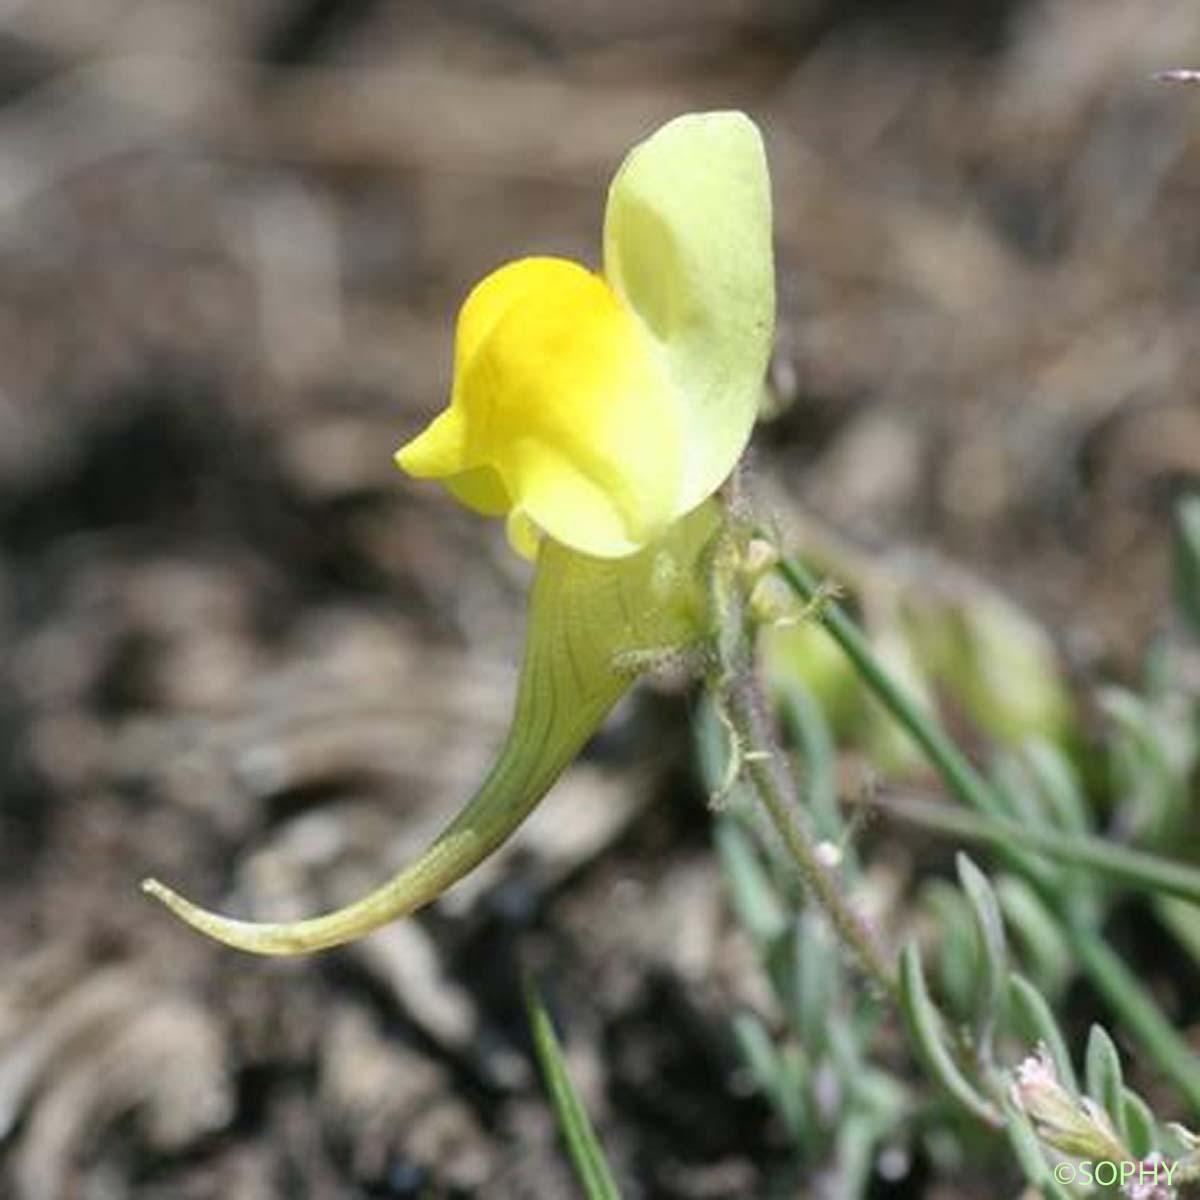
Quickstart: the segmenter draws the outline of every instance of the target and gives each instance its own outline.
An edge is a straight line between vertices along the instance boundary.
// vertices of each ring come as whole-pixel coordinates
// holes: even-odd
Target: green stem
[[[1017,843],[1060,862],[1088,867],[1137,888],[1160,894],[1166,893],[1200,905],[1200,869],[1086,834],[1065,834],[1052,830],[1024,825],[1010,819],[979,815],[941,803],[915,798],[871,795],[858,802],[881,813],[920,827],[991,845],[1000,849]]]
[[[812,893],[825,911],[838,937],[852,952],[875,984],[893,1000],[899,999],[895,973],[864,920],[843,895],[839,881],[822,859],[795,803],[797,791],[776,741],[759,688],[752,657],[748,654],[723,690],[726,710],[743,750],[743,767],[784,846]]]
[[[988,817],[1004,817],[1004,805],[992,788],[938,724],[912,700],[879,663],[864,635],[837,604],[829,600],[819,603],[819,618],[854,666],[867,685],[912,738],[952,792],[969,807]],[[1200,1062],[1129,969],[1095,932],[1060,916],[1063,930],[1089,978],[1117,1015],[1136,1036],[1164,1074],[1172,1080],[1194,1109],[1200,1110]],[[817,581],[796,560],[784,558],[777,567],[781,575],[803,601],[812,604],[821,601]],[[1028,864],[1008,849],[1003,856],[1031,880],[1048,901],[1052,912],[1063,908],[1063,896],[1048,892],[1045,878],[1031,874]]]

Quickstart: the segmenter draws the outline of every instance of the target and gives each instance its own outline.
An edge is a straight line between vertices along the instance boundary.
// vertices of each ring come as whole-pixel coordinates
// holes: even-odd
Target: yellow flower
[[[297,922],[252,922],[204,910],[153,879],[142,886],[195,928],[229,945],[260,954],[293,954],[340,944],[427,904],[496,850],[539,802],[646,664],[670,652],[703,650],[715,635],[707,554],[723,527],[720,507],[708,499],[741,455],[755,418],[774,321],[769,186],[761,139],[751,120],[737,113],[687,115],[668,124],[630,154],[610,188],[605,227],[605,275],[561,259],[527,258],[498,269],[474,289],[459,315],[451,405],[396,457],[414,475],[442,479],[455,496],[483,514],[506,515],[513,545],[537,561],[530,601],[525,655],[512,723],[497,762],[474,796],[420,855],[370,894],[339,910]]]
[[[646,546],[718,488],[743,451],[757,412],[773,329],[774,297],[769,181],[761,137],[751,119],[738,112],[688,114],[670,122],[631,151],[610,186],[605,222],[603,275],[561,258],[528,258],[506,264],[473,289],[458,318],[451,404],[426,430],[396,453],[397,464],[416,477],[440,479],[459,500],[485,515],[506,515],[511,542],[531,558],[542,533],[583,554],[622,558]]]

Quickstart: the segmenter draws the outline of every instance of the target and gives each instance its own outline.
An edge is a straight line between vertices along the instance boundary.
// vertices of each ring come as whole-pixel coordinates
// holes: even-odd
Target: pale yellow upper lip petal
[[[769,182],[760,134],[744,113],[687,114],[665,125],[633,149],[612,181],[605,220],[605,276],[597,276],[575,262],[546,258],[519,259],[488,275],[469,294],[458,319],[452,404],[425,431],[397,452],[396,463],[414,475],[449,480],[486,467],[500,482],[486,497],[472,484],[449,485],[460,499],[485,513],[500,510],[502,496],[548,534],[585,553],[620,556],[643,546],[716,489],[741,455],[757,413],[773,325],[774,304]]]
[[[473,290],[459,318],[457,374],[450,407],[396,455],[398,464],[415,475],[448,479],[487,467],[495,472],[512,505],[520,506],[525,519],[566,545],[600,556],[625,556],[660,534],[677,515],[680,405],[635,321],[603,278],[567,260],[525,259],[501,267]]]
[[[604,246],[605,274],[628,309],[635,314],[684,407],[680,509],[686,511],[711,494],[729,474],[747,442],[759,408],[774,326],[774,283],[769,175],[761,135],[751,119],[741,112],[688,113],[666,124],[630,151],[610,185],[605,217]]]

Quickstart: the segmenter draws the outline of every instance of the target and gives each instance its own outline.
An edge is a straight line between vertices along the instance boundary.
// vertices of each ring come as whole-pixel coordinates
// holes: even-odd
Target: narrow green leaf
[[[933,972],[949,1015],[957,1021],[968,1022],[975,1008],[979,970],[979,952],[972,914],[962,891],[945,880],[935,879],[921,889],[921,901],[932,910],[937,929],[937,938],[933,953]]]
[[[959,1068],[944,1035],[944,1023],[929,995],[917,945],[910,941],[903,949],[900,960],[900,999],[911,1038],[928,1071],[958,1103],[978,1119],[993,1127],[1001,1125],[1001,1118],[995,1107],[978,1092]]]
[[[560,1045],[548,1014],[534,985],[526,982],[526,1005],[537,1056],[546,1086],[577,1177],[588,1200],[620,1200],[620,1195],[587,1113],[574,1090],[565,1066]]]
[[[808,803],[813,815],[815,829],[820,837],[836,842],[841,840],[843,828],[837,797],[836,768],[836,751],[832,734],[820,706],[807,689],[792,681],[781,687],[780,710],[784,725],[795,744],[803,767]]]
[[[983,817],[952,805],[901,796],[873,797],[869,803],[882,814],[949,836],[971,839],[995,847],[1007,862],[1024,872],[1023,864],[1012,855],[1013,846],[1024,846],[1063,863],[1085,866],[1143,890],[1166,892],[1200,904],[1200,869],[1093,835],[1069,835],[1046,829],[1040,829],[1005,818]],[[1041,882],[1040,876],[1027,876],[1035,886]]]
[[[779,1055],[779,1083],[776,1095],[776,1106],[785,1124],[799,1147],[806,1153],[811,1151],[822,1134],[815,1113],[808,1100],[810,1072],[805,1051],[793,1041],[783,1046]]]
[[[1107,1112],[1122,1141],[1127,1139],[1123,1076],[1118,1053],[1112,1040],[1105,1030],[1097,1024],[1093,1024],[1089,1032],[1085,1056],[1085,1071],[1086,1089],[1089,1096]]]
[[[861,1200],[866,1195],[874,1163],[874,1152],[879,1136],[875,1122],[860,1114],[852,1114],[839,1124],[835,1141],[835,1192],[830,1192],[845,1200]]]
[[[1006,826],[1028,832],[1031,837],[1052,836],[1055,832],[1034,789],[1025,765],[1012,753],[1003,753],[995,756],[990,765],[989,776],[990,790],[1006,811],[996,819]],[[1005,855],[1011,865],[1044,890],[1057,890],[1062,887],[1063,874],[1057,863],[1047,862],[1025,851],[1025,838],[1015,841],[1010,838],[1005,847]]]
[[[768,1097],[773,1098],[779,1083],[779,1066],[777,1049],[758,1015],[747,1011],[742,1011],[735,1014],[732,1021],[732,1029],[743,1058],[753,1077],[758,1090]]]
[[[850,1107],[869,1114],[881,1129],[888,1129],[903,1121],[912,1110],[911,1099],[905,1087],[892,1075],[861,1063],[855,1076],[849,1078],[843,1073],[843,1081],[853,1101]],[[839,1070],[845,1072],[845,1065],[839,1062]]]
[[[802,1063],[797,1060],[785,1061],[760,1019],[752,1012],[742,1011],[734,1015],[732,1028],[738,1047],[758,1089],[776,1112],[791,1136],[802,1146],[809,1140],[809,1116],[805,1095]]]
[[[1019,1032],[1034,1045],[1043,1045],[1053,1061],[1060,1082],[1072,1093],[1078,1094],[1078,1085],[1066,1041],[1047,1001],[1038,989],[1025,977],[1015,972],[1009,975],[1010,992],[1014,1022]]]
[[[740,923],[762,947],[769,946],[787,932],[788,921],[760,859],[749,838],[733,818],[726,816],[716,822],[714,837],[729,886],[731,901]]]
[[[1091,827],[1091,815],[1077,770],[1058,745],[1043,737],[1035,736],[1028,739],[1023,746],[1024,757],[1056,826],[1066,832],[1087,834]]]
[[[1004,752],[994,756],[990,764],[989,775],[994,789],[1003,800],[1008,818],[1025,825],[1040,829],[1050,828],[1050,823],[1033,785],[1027,765],[1013,752]]]
[[[1200,638],[1200,493],[1185,496],[1178,505],[1176,533],[1173,557],[1173,588],[1176,605],[1196,636]]]
[[[1123,1109],[1127,1134],[1126,1144],[1133,1155],[1138,1158],[1146,1158],[1156,1149],[1157,1139],[1156,1121],[1152,1112],[1147,1103],[1136,1093],[1128,1088],[1124,1088]]]
[[[810,910],[801,914],[796,923],[793,945],[793,976],[791,986],[795,1027],[810,1054],[819,1054],[826,1043],[831,1025],[831,1016],[835,1011],[842,978],[841,950],[823,917]]]
[[[1196,965],[1200,967],[1200,908],[1194,904],[1168,895],[1159,895],[1154,898],[1154,909],[1159,918]]]
[[[1114,724],[1117,733],[1108,741],[1114,792],[1121,798],[1136,833],[1143,839],[1158,840],[1187,816],[1189,800],[1185,764],[1177,760],[1180,748],[1169,723],[1163,720],[1163,714],[1138,695],[1123,689],[1113,687],[1104,689],[1099,698],[1100,707]]]
[[[1052,913],[1034,889],[1022,878],[1012,875],[1003,875],[996,881],[995,890],[1013,940],[1019,948],[1031,974],[1039,986],[1052,997],[1057,997],[1066,986],[1073,972],[1073,963],[1069,945]]]
[[[1012,816],[1003,822],[1015,832],[1004,845],[1008,861],[1045,894],[1052,891],[1063,897],[1064,915],[1087,922],[1093,921],[1096,886],[1091,872],[1075,866],[1071,860],[1080,853],[1079,840],[1087,835],[1086,821],[1080,829],[1080,813],[1070,804],[1068,778],[1055,771],[1054,746],[1045,741],[1046,754],[1038,756],[1036,738],[1023,743],[1024,755],[1013,752],[997,755],[991,765],[990,778],[997,793],[1002,796]],[[1012,846],[1046,849],[1053,865],[1033,856],[1014,857]]]
[[[975,1022],[979,1047],[986,1056],[990,1052],[992,1035],[1003,1010],[1008,972],[1005,933],[999,905],[989,881],[965,853],[960,852],[956,857],[957,874],[973,913],[978,941],[980,969],[976,992]]]

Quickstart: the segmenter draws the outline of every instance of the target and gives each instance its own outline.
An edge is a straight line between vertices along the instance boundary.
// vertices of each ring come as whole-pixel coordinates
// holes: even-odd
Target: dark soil
[[[932,547],[1017,597],[1056,631],[1077,679],[1130,676],[1165,617],[1165,550],[1171,502],[1200,472],[1200,93],[1153,83],[1155,69],[1200,64],[1200,10],[1192,0],[991,0],[986,4],[813,0],[643,0],[605,4],[335,0],[69,0],[9,5],[0,20],[0,874],[0,1195],[18,1200],[332,1200],[343,1197],[563,1197],[576,1195],[532,1066],[520,989],[522,969],[537,971],[628,1196],[684,1200],[811,1194],[789,1171],[785,1141],[738,1066],[727,1017],[763,991],[726,904],[690,759],[687,700],[646,690],[626,706],[513,847],[427,913],[343,951],[270,963],[215,949],[171,921],[136,890],[149,873],[218,908],[263,916],[311,912],[357,895],[413,852],[481,779],[508,718],[526,578],[499,531],[392,469],[390,452],[443,403],[455,307],[472,281],[505,259],[542,251],[596,261],[604,183],[625,149],[662,119],[690,108],[742,106],[766,129],[775,179],[781,327],[773,378],[782,412],[761,436],[753,468],[784,529],[803,512],[880,555]],[[950,1191],[919,1162],[879,1196],[1015,1194],[967,1175]]]

